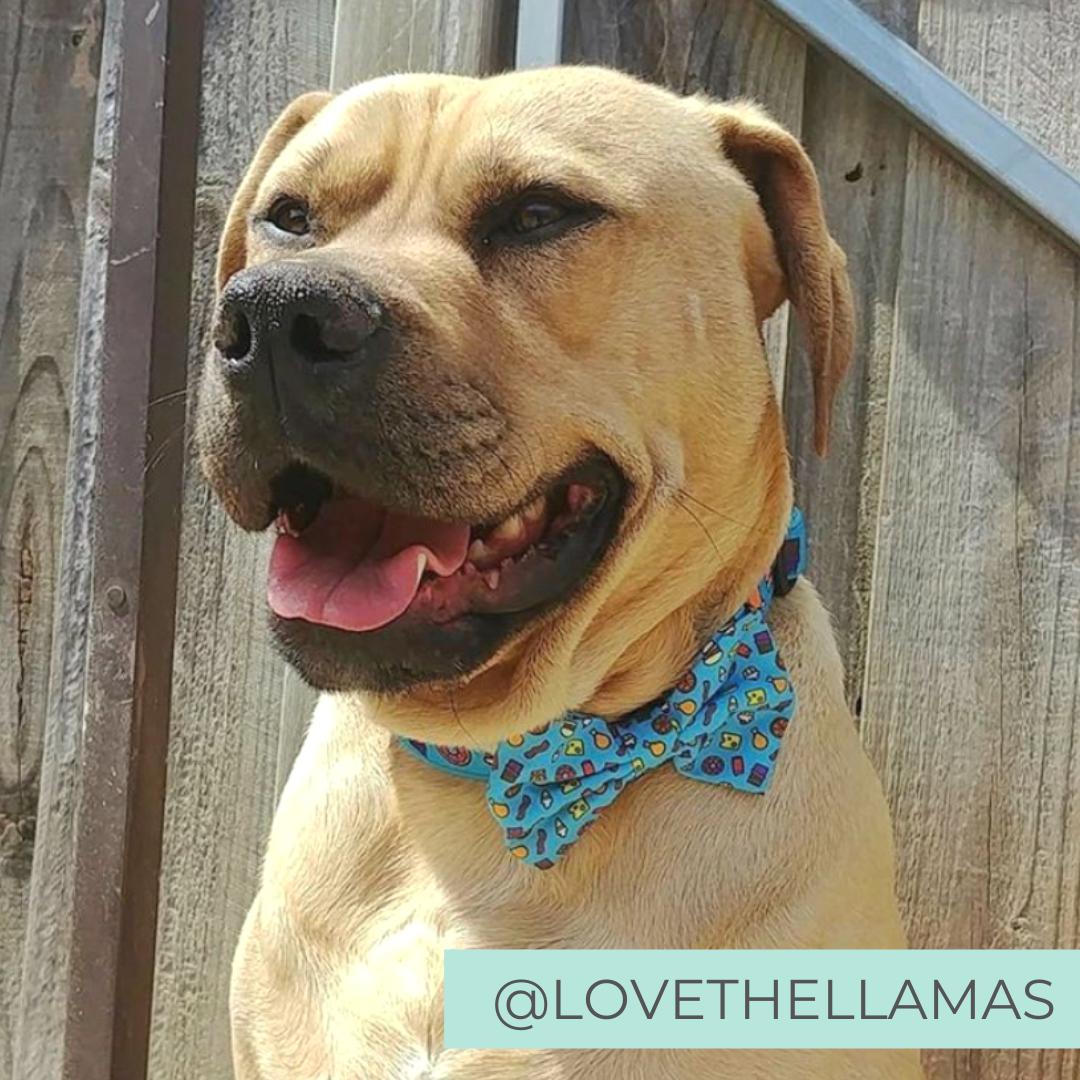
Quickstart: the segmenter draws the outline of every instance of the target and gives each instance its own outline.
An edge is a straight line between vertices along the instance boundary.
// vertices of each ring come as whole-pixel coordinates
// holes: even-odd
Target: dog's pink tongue
[[[455,573],[465,562],[470,532],[468,524],[443,522],[379,510],[363,499],[335,499],[323,506],[315,522],[298,537],[278,535],[271,556],[267,592],[272,611],[281,618],[297,619],[348,631],[366,631],[384,626],[403,614],[415,597],[425,568],[445,577]]]

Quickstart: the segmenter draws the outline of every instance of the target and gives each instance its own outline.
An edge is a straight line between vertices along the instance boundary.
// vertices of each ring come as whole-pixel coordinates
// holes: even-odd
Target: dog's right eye
[[[534,246],[559,237],[602,216],[603,210],[597,204],[582,201],[564,192],[548,188],[535,188],[498,203],[482,214],[474,227],[475,240],[484,248],[500,248]]]
[[[280,196],[271,205],[266,215],[266,220],[277,229],[295,236],[303,236],[309,234],[311,227],[309,209],[303,201],[290,196]]]

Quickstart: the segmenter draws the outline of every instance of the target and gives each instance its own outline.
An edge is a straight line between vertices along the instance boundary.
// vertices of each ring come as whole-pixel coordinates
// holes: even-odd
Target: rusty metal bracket
[[[87,666],[81,782],[75,831],[72,947],[63,1052],[65,1080],[134,1080],[145,1075],[153,984],[156,920],[171,687],[183,453],[183,433],[203,23],[202,0],[122,0],[122,12],[113,24],[120,65],[113,131],[115,148],[102,333],[101,379],[92,522],[91,633]]]

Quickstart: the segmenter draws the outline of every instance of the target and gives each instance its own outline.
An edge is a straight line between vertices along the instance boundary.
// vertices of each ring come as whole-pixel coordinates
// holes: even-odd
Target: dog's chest
[[[310,1005],[308,1038],[322,1044],[318,1056],[335,1065],[334,1076],[456,1077],[441,1048],[443,950],[458,947],[517,948],[640,946],[686,947],[715,941],[723,909],[707,879],[673,881],[660,865],[666,842],[687,829],[681,799],[718,796],[685,782],[667,787],[662,777],[636,782],[551,872],[520,864],[508,854],[479,783],[448,777],[394,749],[381,733],[371,733],[352,753],[321,752],[316,731],[290,780],[274,823],[260,904],[267,920],[279,929],[263,936],[262,950],[272,943],[280,950],[278,969],[289,973],[280,1001],[294,993]],[[376,1072],[358,1068],[374,1054],[384,1062]],[[648,882],[652,903],[641,904],[641,883]],[[710,826],[715,844],[724,824],[715,817]]]

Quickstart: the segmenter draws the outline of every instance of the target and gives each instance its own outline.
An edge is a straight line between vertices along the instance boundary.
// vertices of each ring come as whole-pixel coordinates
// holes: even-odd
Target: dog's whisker
[[[677,489],[677,494],[682,496],[689,500],[706,512],[744,528],[754,528],[754,523],[719,510],[704,502],[682,487]]]
[[[153,399],[148,402],[148,408],[152,408],[178,398],[182,398],[186,397],[189,390],[185,387],[178,390],[165,394]]]
[[[537,464],[533,451],[528,442],[522,436],[515,434],[515,438],[516,442],[521,449],[527,461],[529,473],[532,475],[538,475],[541,470]]]
[[[144,477],[148,476],[161,461],[169,450],[175,443],[178,437],[182,437],[185,433],[186,423],[182,421],[174,430],[167,435],[156,452],[147,464],[144,470]]]
[[[473,742],[473,738],[461,719],[461,717],[455,701],[453,689],[449,687],[448,692],[448,697],[451,711],[457,724],[465,738],[465,745],[469,745]]]
[[[674,504],[684,511],[698,526],[703,532],[719,558],[723,561],[723,556],[720,549],[713,538],[711,534],[699,517],[676,496]]]
[[[516,485],[523,490],[528,490],[528,486],[521,478],[504,457],[498,451],[493,448],[494,455],[502,466],[504,470],[514,483]]]

